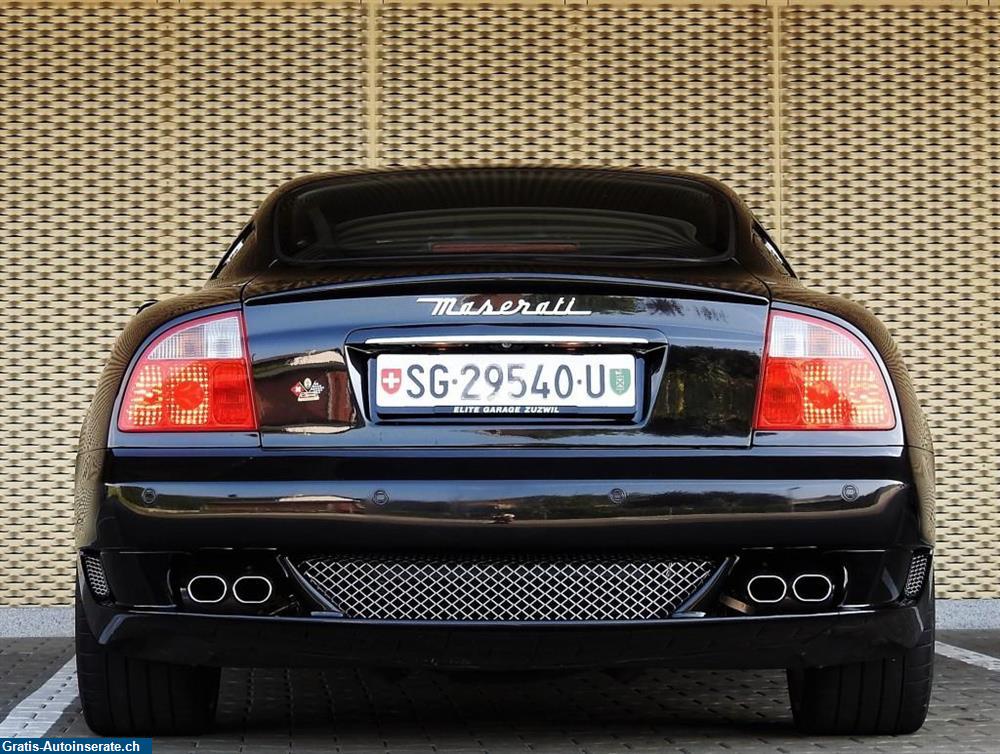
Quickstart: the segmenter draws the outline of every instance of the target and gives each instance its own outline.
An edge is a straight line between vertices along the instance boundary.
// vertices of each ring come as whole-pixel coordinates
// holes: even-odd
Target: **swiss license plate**
[[[422,414],[443,413],[469,415],[498,415],[539,417],[554,414],[628,414],[635,411],[637,399],[636,358],[625,354],[382,354],[377,357],[374,367],[373,381],[376,409],[383,414]]]

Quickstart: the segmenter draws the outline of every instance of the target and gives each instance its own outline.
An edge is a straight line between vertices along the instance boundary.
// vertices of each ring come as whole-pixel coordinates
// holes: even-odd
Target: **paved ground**
[[[224,672],[216,732],[196,740],[158,739],[155,752],[242,752],[256,754],[327,752],[503,752],[836,751],[874,751],[995,752],[1000,750],[1000,673],[938,655],[937,678],[929,720],[920,734],[898,738],[803,738],[792,730],[782,672],[660,671],[624,683],[598,673],[530,682],[457,681],[428,672],[393,681],[371,673],[310,670],[233,670]],[[0,639],[0,720],[72,656],[69,639]],[[939,640],[1000,659],[1000,632],[940,631]],[[89,735],[75,700],[49,729],[49,735]]]

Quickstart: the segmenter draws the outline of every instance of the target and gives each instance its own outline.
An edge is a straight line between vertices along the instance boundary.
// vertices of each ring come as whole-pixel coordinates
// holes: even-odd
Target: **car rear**
[[[735,201],[713,183],[636,173],[509,170],[400,173],[295,184],[259,212],[258,243],[274,243],[275,263],[226,289],[219,280],[212,305],[150,312],[100,409],[107,437],[82,450],[78,483],[82,620],[98,648],[140,662],[202,669],[229,665],[338,663],[465,670],[554,670],[671,665],[793,668],[799,690],[817,667],[892,662],[927,641],[931,542],[926,523],[920,449],[911,448],[895,378],[869,336],[847,318],[794,300],[775,300],[769,280],[740,258],[750,224]],[[799,715],[813,721],[812,697],[800,692]],[[685,213],[649,214],[662,205],[685,208]]]

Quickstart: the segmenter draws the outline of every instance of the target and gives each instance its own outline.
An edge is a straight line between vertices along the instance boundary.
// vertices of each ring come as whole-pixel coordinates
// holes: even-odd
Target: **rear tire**
[[[932,685],[934,654],[934,608],[931,583],[927,583],[921,609],[926,627],[915,647],[890,658],[828,667],[788,670],[789,693],[795,726],[801,731],[813,734],[862,735],[892,735],[913,733],[922,726],[927,714]]]
[[[195,734],[203,732],[211,726],[214,718],[221,672],[219,668],[196,667],[134,659],[100,645],[89,629],[78,590],[76,598],[76,652],[80,700],[87,725],[95,733],[106,736],[169,735]]]

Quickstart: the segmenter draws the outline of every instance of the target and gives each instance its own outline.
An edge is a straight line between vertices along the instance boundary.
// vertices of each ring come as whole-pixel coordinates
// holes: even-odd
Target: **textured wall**
[[[710,173],[738,188],[774,230],[807,283],[857,299],[883,316],[902,344],[935,432],[939,461],[939,593],[951,597],[1000,596],[1000,487],[997,372],[997,66],[998,8],[988,4],[830,7],[645,3],[632,5],[255,2],[20,3],[0,0],[0,228],[3,232],[0,417],[6,438],[0,449],[0,528],[4,537],[0,604],[61,604],[70,599],[72,459],[77,428],[110,341],[137,303],[197,285],[258,201],[276,184],[304,172],[364,165],[509,161],[665,166]]]

